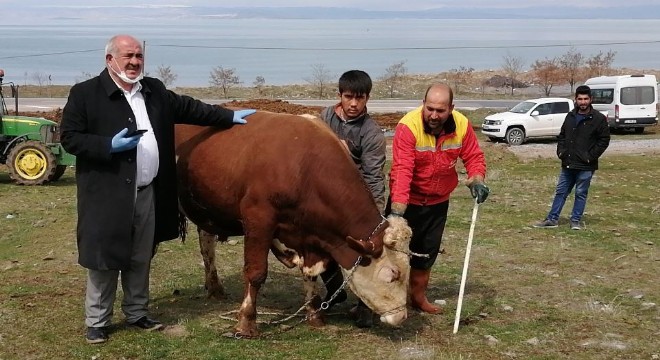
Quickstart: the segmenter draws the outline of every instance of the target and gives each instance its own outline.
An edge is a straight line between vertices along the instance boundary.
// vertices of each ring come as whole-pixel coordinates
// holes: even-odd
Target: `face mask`
[[[114,73],[123,81],[129,84],[134,84],[138,82],[143,79],[144,75],[142,71],[135,79],[130,79],[126,74],[124,70],[120,72],[115,71],[111,66],[107,67]],[[113,57],[113,60],[117,66],[120,69],[119,65]]]

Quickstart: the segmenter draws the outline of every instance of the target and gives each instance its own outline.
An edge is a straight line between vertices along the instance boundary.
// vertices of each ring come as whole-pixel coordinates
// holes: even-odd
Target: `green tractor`
[[[65,151],[59,141],[59,128],[56,122],[42,118],[18,116],[18,85],[11,83],[3,84],[4,71],[0,68],[0,164],[4,162],[9,170],[10,176],[16,183],[26,185],[41,185],[51,181],[56,181],[62,176],[68,165],[75,165],[75,157]],[[4,87],[11,90],[11,97],[15,99],[15,115],[10,115],[7,109],[3,92]]]

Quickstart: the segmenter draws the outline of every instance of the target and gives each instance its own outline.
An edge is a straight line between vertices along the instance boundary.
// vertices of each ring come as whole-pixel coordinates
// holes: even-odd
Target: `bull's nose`
[[[383,316],[380,317],[380,321],[387,324],[391,326],[400,326],[407,317],[407,310],[405,309],[401,311],[396,313]]]

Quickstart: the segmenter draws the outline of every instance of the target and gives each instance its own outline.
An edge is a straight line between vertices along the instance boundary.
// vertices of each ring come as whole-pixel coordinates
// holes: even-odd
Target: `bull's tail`
[[[179,237],[181,238],[182,242],[185,242],[187,233],[187,227],[188,221],[185,215],[183,212],[179,212],[179,227],[178,225],[179,231]]]

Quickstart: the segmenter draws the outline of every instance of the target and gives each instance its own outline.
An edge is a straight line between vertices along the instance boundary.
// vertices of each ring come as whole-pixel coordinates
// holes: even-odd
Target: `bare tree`
[[[263,96],[264,93],[265,79],[263,76],[260,75],[256,77],[254,82],[253,83],[254,86],[260,96]]]
[[[398,62],[391,65],[385,69],[385,73],[380,79],[386,87],[390,98],[393,98],[396,91],[400,83],[407,72],[407,67],[405,66],[406,60],[402,60]]]
[[[534,64],[532,64],[531,68],[535,81],[543,91],[545,96],[550,96],[552,88],[557,85],[561,84],[564,80],[561,67],[559,65],[559,58],[547,59],[541,60],[536,60]]]
[[[173,72],[170,66],[165,66],[161,64],[156,70],[156,77],[160,79],[166,87],[168,87],[173,84],[176,79],[177,79],[178,75]]]
[[[598,54],[597,54],[587,59],[586,60],[587,69],[589,77],[599,76],[606,75],[611,71],[611,67],[617,52],[611,50],[604,54],[601,50]]]
[[[581,69],[584,62],[584,58],[583,54],[579,52],[572,46],[567,52],[560,56],[559,61],[560,66],[566,81],[570,84],[571,93],[573,93],[574,87],[580,77]]]
[[[91,72],[82,71],[80,77],[76,77],[75,79],[75,83],[79,83],[92,78],[95,76],[90,73]]]
[[[213,68],[210,74],[210,83],[213,87],[220,88],[222,91],[224,98],[228,98],[227,97],[229,89],[235,85],[240,84],[240,79],[236,72],[235,68],[225,68],[221,66]]]
[[[36,72],[32,73],[32,79],[35,83],[36,85],[40,87],[46,85],[48,81],[48,76],[46,73],[39,71],[40,72]]]
[[[503,63],[502,68],[507,77],[510,82],[511,91],[511,95],[513,95],[516,82],[518,77],[522,71],[524,64],[523,58],[507,53],[503,58]]]
[[[312,76],[309,78],[305,78],[304,80],[315,88],[317,92],[318,99],[323,99],[328,92],[327,89],[330,84],[332,80],[331,74],[324,64],[315,64],[311,66],[312,68]]]
[[[34,81],[38,88],[38,92],[40,95],[43,94],[43,87],[48,84],[50,75],[40,71],[32,73],[32,80]]]
[[[457,69],[451,69],[449,72],[449,79],[453,85],[453,89],[456,94],[460,94],[460,85],[468,85],[472,79],[473,73],[475,69],[471,67],[468,68],[464,66],[462,66]]]

